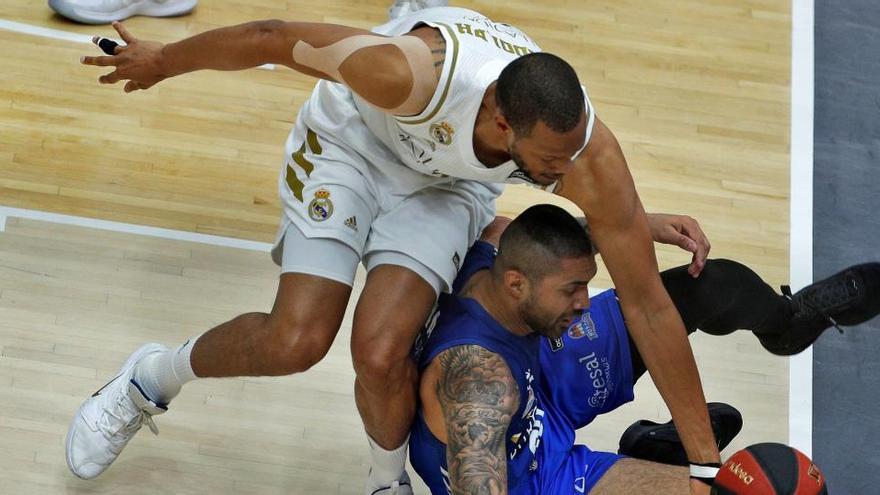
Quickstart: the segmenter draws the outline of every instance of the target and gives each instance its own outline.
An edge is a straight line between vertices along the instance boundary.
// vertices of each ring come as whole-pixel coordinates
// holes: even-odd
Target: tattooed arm
[[[505,435],[512,416],[518,408],[519,396],[517,385],[507,365],[499,355],[475,345],[465,345],[449,349],[439,355],[440,373],[436,391],[442,410],[447,432],[447,460],[451,494],[507,494],[507,463]]]

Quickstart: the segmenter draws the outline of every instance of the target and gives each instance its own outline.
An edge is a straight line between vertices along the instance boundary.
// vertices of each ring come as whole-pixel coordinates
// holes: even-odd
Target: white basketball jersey
[[[392,161],[425,175],[440,179],[451,178],[473,180],[486,183],[534,183],[511,161],[489,169],[477,159],[473,146],[474,126],[486,89],[494,82],[507,64],[525,54],[541,51],[540,47],[520,30],[507,24],[495,22],[474,11],[460,8],[442,7],[421,10],[394,20],[374,29],[377,33],[390,36],[402,35],[421,25],[436,27],[446,39],[446,57],[439,83],[431,100],[423,112],[414,116],[393,116],[368,103],[343,85],[325,81],[319,82],[311,98],[304,106],[301,116],[307,125],[322,134],[327,133],[359,153],[376,166]],[[594,121],[593,109],[584,90],[588,123],[586,140],[590,137]],[[363,123],[371,132],[373,139],[366,139],[362,132]]]

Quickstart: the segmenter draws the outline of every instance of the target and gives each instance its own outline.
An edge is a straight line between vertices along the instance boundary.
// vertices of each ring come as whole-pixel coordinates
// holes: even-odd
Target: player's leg
[[[777,354],[787,355],[799,352],[814,342],[836,319],[847,324],[856,324],[875,316],[880,310],[880,265],[874,263],[855,266],[808,286],[792,296],[779,295],[748,267],[730,260],[711,260],[699,278],[695,279],[688,274],[687,266],[665,271],[660,275],[690,334],[697,329],[715,335],[724,335],[739,329],[751,330],[766,349]],[[671,464],[685,464],[687,457],[672,421],[662,424],[644,420],[632,424],[621,437],[621,453]],[[741,428],[742,418],[734,408],[723,404],[710,404],[710,417],[717,439],[722,447],[734,438]],[[630,340],[634,380],[644,375],[646,368],[637,348]]]
[[[680,314],[689,335],[698,329],[713,335],[725,335],[740,329],[750,329],[758,333],[785,327],[792,317],[791,304],[785,297],[778,294],[748,267],[737,262],[723,259],[707,260],[705,269],[697,279],[687,274],[687,265],[661,272],[661,280]],[[647,369],[637,348],[630,338],[634,382],[644,375]]]
[[[172,350],[158,344],[148,344],[137,351],[108,385],[82,405],[70,427],[67,439],[67,458],[70,469],[81,478],[93,478],[108,468],[142,424],[147,423],[155,431],[151,417],[166,411],[170,402],[186,382],[199,378],[211,377],[284,375],[304,371],[320,360],[330,347],[341,323],[351,290],[350,284],[328,278],[302,273],[283,273],[280,278],[275,304],[271,313],[250,313],[239,316],[210,330],[196,339],[192,339]],[[359,259],[355,251],[340,243],[337,249],[350,251],[347,263],[341,260],[337,266],[347,265],[352,279]],[[314,245],[326,251],[338,240],[318,239]]]
[[[654,495],[658,494],[671,495],[686,495],[690,493],[689,480],[689,474],[687,468],[660,464],[629,458],[624,458],[617,461],[599,480],[587,493],[591,495]]]
[[[873,263],[852,267],[824,280],[813,283],[790,297],[778,294],[753,271],[742,263],[717,258],[708,262],[702,274],[696,279],[688,275],[686,266],[664,271],[660,277],[680,313],[689,334],[697,329],[713,335],[725,335],[739,329],[751,330],[766,349],[776,354],[789,355],[800,352],[811,344],[836,321],[851,325],[860,323],[880,314],[880,264]],[[634,375],[636,380],[645,373],[646,368],[635,346],[631,344]]]
[[[698,329],[713,335],[725,335],[739,329],[748,329],[758,332],[768,332],[786,325],[792,315],[790,302],[783,296],[778,294],[753,271],[741,263],[724,259],[714,259],[707,262],[706,270],[697,279],[688,275],[686,265],[661,272],[661,279],[666,289],[674,293],[673,299],[689,333]]]
[[[630,458],[607,452],[593,451],[584,445],[574,445],[565,452],[564,445],[571,445],[575,432],[565,425],[555,424],[560,428],[554,428],[553,413],[548,410],[544,424],[544,431],[537,455],[539,492],[549,495],[577,495],[581,494],[600,495],[686,495],[690,493],[688,468],[671,466]]]
[[[410,351],[435,302],[438,292],[451,286],[461,260],[479,233],[494,217],[493,199],[499,190],[475,186],[476,192],[467,191],[466,183],[461,190],[429,188],[412,195],[376,218],[365,252],[364,262],[368,270],[367,283],[357,305],[352,336],[352,353],[356,375],[356,401],[371,443],[371,471],[367,492],[403,479],[407,438],[415,410],[417,375]]]
[[[406,459],[406,443],[415,410],[418,373],[410,354],[415,337],[426,321],[437,297],[435,289],[424,277],[412,269],[402,265],[412,265],[416,260],[406,260],[398,253],[377,253],[369,260],[370,270],[355,312],[351,345],[353,361],[357,377],[355,383],[355,400],[370,442],[372,459],[367,491],[371,493],[388,486],[390,494],[396,482],[406,484],[408,479],[403,471]]]
[[[295,225],[290,225],[284,239],[282,269],[275,301],[270,313],[254,312],[241,315],[208,331],[197,338],[192,346],[190,361],[193,373],[199,378],[241,376],[282,376],[305,371],[322,359],[329,349],[341,324],[350,295],[355,273],[360,257],[354,249],[335,239],[306,238]],[[161,400],[165,401],[168,390],[157,389]],[[309,255],[317,252],[323,253],[320,259]]]
[[[327,352],[339,328],[351,291],[351,286],[373,215],[371,207],[365,203],[361,173],[341,163],[340,150],[327,141],[322,147],[312,132],[307,140],[317,152],[297,157],[311,172],[308,184],[296,176],[297,183],[281,174],[285,217],[273,258],[283,266],[275,302],[271,313],[254,312],[241,315],[173,349],[151,343],[136,351],[125,364],[116,378],[82,405],[70,427],[67,438],[67,463],[75,475],[91,479],[106,470],[144,423],[155,429],[151,417],[164,412],[185,382],[204,377],[283,375],[304,371],[320,360]],[[346,226],[344,219],[359,215],[364,229],[359,232]],[[306,140],[305,132],[301,132],[301,142]],[[288,164],[287,173],[296,173]],[[323,163],[322,158],[329,158],[332,163]],[[302,200],[314,196],[311,202]]]

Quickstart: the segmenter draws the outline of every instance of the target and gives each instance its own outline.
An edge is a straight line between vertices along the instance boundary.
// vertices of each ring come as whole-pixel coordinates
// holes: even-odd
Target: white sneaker
[[[139,385],[133,379],[135,365],[146,356],[153,353],[167,351],[166,347],[159,344],[146,344],[132,354],[114,378],[81,405],[68,430],[66,441],[66,458],[69,469],[77,476],[84,479],[91,479],[101,474],[112,464],[130,440],[145,422],[154,434],[158,434],[158,430],[152,419],[153,415],[164,413],[167,409],[167,404],[156,403],[145,396]]]
[[[440,7],[448,6],[448,0],[396,0],[393,5],[389,8],[389,19],[393,20],[405,15],[427,8]]]
[[[415,0],[420,9],[432,8],[437,7],[446,7],[450,4],[448,0]]]
[[[188,13],[195,8],[198,0],[49,0],[49,7],[61,15],[75,21],[88,24],[105,24],[125,19],[137,15],[156,17],[178,16]]]
[[[413,491],[411,481],[407,473],[404,471],[403,475],[400,480],[394,481],[390,486],[373,489],[369,486],[367,494],[371,495],[413,495]]]
[[[403,16],[407,15],[420,9],[420,7],[416,4],[415,0],[396,0],[389,9],[389,19],[393,20]]]

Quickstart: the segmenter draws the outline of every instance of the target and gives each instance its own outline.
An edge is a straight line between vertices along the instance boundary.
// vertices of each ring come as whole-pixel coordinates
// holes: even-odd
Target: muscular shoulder
[[[594,229],[604,224],[619,226],[628,225],[636,211],[638,204],[632,177],[615,136],[597,117],[587,146],[576,160],[572,168],[558,183],[554,193],[571,201],[581,208]]]
[[[462,421],[462,425],[476,420],[483,421],[486,428],[509,425],[511,416],[516,410],[519,404],[519,396],[517,384],[503,358],[497,354],[475,345],[463,345],[446,350],[437,357],[439,372],[436,391],[449,427]]]

